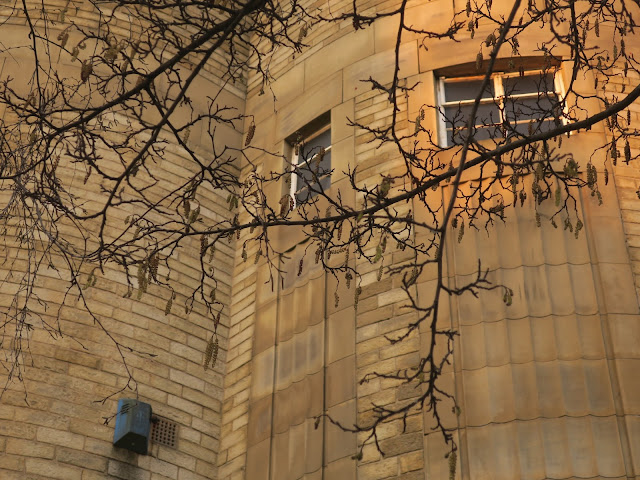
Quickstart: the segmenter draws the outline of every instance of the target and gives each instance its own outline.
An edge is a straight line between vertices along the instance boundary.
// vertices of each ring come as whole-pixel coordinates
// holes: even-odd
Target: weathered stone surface
[[[355,387],[356,382],[355,375],[355,355],[350,355],[327,366],[327,379],[326,402],[328,407],[347,401],[355,397],[356,390]]]
[[[325,438],[324,442],[325,456],[325,463],[330,463],[336,460],[346,457],[348,458],[356,453],[356,437],[355,433],[345,432],[335,425],[331,423],[325,423]],[[355,400],[348,401],[330,408],[327,413],[335,420],[346,426],[351,427],[355,424],[356,418],[355,410],[356,406]]]
[[[31,341],[40,351],[26,377],[33,415],[15,390],[5,391],[0,408],[0,465],[2,478],[123,479],[233,480],[448,478],[447,445],[428,431],[433,421],[428,414],[410,417],[406,433],[393,421],[379,428],[385,458],[366,448],[361,462],[350,458],[357,452],[357,436],[343,432],[323,417],[315,429],[315,417],[327,413],[346,424],[374,419],[372,404],[390,405],[415,396],[417,389],[376,380],[358,385],[361,376],[373,370],[388,373],[415,366],[432,338],[426,325],[404,345],[391,346],[380,335],[398,333],[410,320],[398,278],[376,281],[377,265],[355,263],[363,275],[363,292],[356,312],[352,288],[324,274],[307,258],[300,278],[295,268],[285,271],[283,283],[271,282],[266,264],[250,265],[240,261],[236,242],[220,248],[215,257],[223,309],[221,353],[215,371],[202,371],[202,352],[211,333],[211,319],[197,313],[165,316],[157,306],[166,302],[168,294],[156,286],[139,303],[122,297],[127,287],[115,271],[107,271],[105,281],[88,296],[114,333],[158,354],[154,361],[131,357],[141,398],[152,403],[155,413],[179,422],[178,451],[156,446],[152,458],[141,459],[110,444],[111,426],[92,428],[89,420],[114,414],[114,402],[92,405],[95,394],[105,395],[122,386],[125,372],[113,359],[118,353],[85,313],[65,305],[62,325],[92,347],[90,355],[75,346],[53,343],[46,332],[34,331]],[[577,239],[571,232],[536,225],[532,199],[511,213],[507,223],[478,232],[469,229],[460,243],[451,238],[445,248],[447,281],[461,285],[475,274],[479,257],[490,270],[490,279],[514,289],[514,305],[506,307],[500,289],[443,301],[439,326],[457,328],[453,361],[441,382],[455,394],[462,411],[459,417],[446,408],[442,415],[457,431],[459,478],[478,480],[511,480],[515,478],[622,478],[640,463],[640,392],[637,372],[640,366],[640,204],[636,192],[640,174],[636,166],[613,166],[605,154],[595,153],[609,133],[598,126],[563,139],[562,152],[593,161],[601,175],[606,164],[611,177],[602,207],[585,191],[576,199],[585,227]],[[348,191],[343,171],[358,166],[357,185],[373,185],[403,164],[396,151],[372,144],[367,133],[348,125],[345,119],[386,124],[392,114],[385,94],[360,81],[372,76],[384,84],[391,79],[397,18],[391,17],[359,31],[339,24],[309,33],[310,47],[292,59],[277,51],[272,66],[273,90],[259,96],[258,78],[250,78],[247,99],[234,86],[222,93],[221,101],[254,116],[258,124],[254,145],[285,154],[285,139],[318,115],[331,111],[335,190]],[[400,75],[422,82],[401,103],[402,114],[414,119],[423,105],[436,105],[437,68],[473,61],[487,28],[481,24],[475,39],[441,40],[437,48],[421,49],[413,34],[406,34],[401,50]],[[449,27],[453,11],[464,11],[465,1],[435,0],[410,7],[409,23],[437,29]],[[196,284],[197,244],[179,253],[178,277],[188,287]],[[188,162],[171,147],[163,163],[162,182],[186,178]],[[203,212],[209,222],[230,216],[220,193],[206,191]],[[421,302],[434,295],[434,269],[421,276],[416,288]],[[302,232],[280,230],[273,235],[283,251],[304,237]],[[523,55],[532,54],[547,33],[542,31],[521,40]],[[42,278],[45,299],[60,298],[60,283],[51,277]],[[282,158],[256,159],[263,172],[284,169]],[[578,75],[575,86],[586,94],[593,95],[593,75]],[[222,128],[226,145],[241,146],[242,131]],[[606,86],[608,95],[639,79],[619,77]],[[24,27],[3,27],[3,42],[13,44]],[[215,83],[198,77],[195,89],[205,99]],[[384,261],[398,263],[407,260],[405,252],[393,251]],[[429,111],[423,125],[437,128],[437,114]],[[268,198],[282,196],[283,185],[272,186]],[[478,173],[477,169],[464,176],[462,190]],[[537,206],[545,220],[552,212],[548,205]],[[630,106],[635,123],[640,120],[638,105]],[[417,219],[427,220],[426,213],[412,206]],[[508,2],[498,1],[493,8],[503,12]],[[428,194],[443,198],[449,190],[443,189]],[[597,101],[590,101],[588,111],[601,108]],[[191,134],[203,143],[204,131]],[[303,248],[291,253],[299,262]],[[252,169],[239,165],[244,176]],[[346,203],[356,205],[355,194]]]
[[[254,445],[270,437],[272,430],[272,418],[274,414],[272,404],[272,397],[269,395],[251,403],[249,409],[248,434],[248,439],[249,445]]]

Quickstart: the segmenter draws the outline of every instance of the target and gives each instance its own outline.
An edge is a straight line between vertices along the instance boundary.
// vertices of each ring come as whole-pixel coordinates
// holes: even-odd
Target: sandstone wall
[[[140,301],[122,298],[127,289],[121,272],[109,270],[87,294],[92,307],[119,341],[159,355],[152,359],[125,354],[138,384],[140,399],[151,403],[155,413],[179,423],[178,449],[155,445],[149,457],[137,456],[111,447],[113,427],[101,425],[100,418],[115,414],[115,397],[102,404],[93,402],[123,387],[127,377],[114,345],[75,303],[67,301],[61,311],[61,326],[83,345],[66,338],[55,340],[40,327],[30,337],[33,366],[27,366],[24,382],[29,407],[21,384],[14,384],[0,399],[0,474],[3,478],[120,479],[389,479],[448,478],[447,447],[431,433],[432,420],[428,413],[411,415],[404,431],[399,421],[386,425],[380,435],[385,457],[368,445],[361,460],[352,459],[363,437],[343,432],[324,417],[316,425],[314,418],[325,412],[347,425],[370,418],[373,404],[394,405],[420,393],[388,382],[357,383],[368,371],[389,372],[414,366],[431,341],[425,330],[392,347],[381,335],[394,335],[413,318],[397,279],[376,279],[377,266],[358,261],[358,269],[365,274],[358,309],[353,303],[353,291],[322,272],[308,256],[301,276],[295,274],[304,248],[296,247],[289,262],[275,265],[286,269],[284,282],[273,281],[263,258],[254,265],[255,247],[250,247],[244,262],[239,248],[249,236],[247,231],[235,243],[218,248],[214,262],[220,284],[217,297],[224,303],[221,354],[215,371],[202,371],[202,353],[211,330],[211,320],[195,311],[187,317],[179,311],[179,300],[168,317],[162,311],[169,293],[153,285]],[[604,152],[592,158],[601,175],[607,164],[613,180],[604,188],[605,205],[601,206],[584,191],[577,201],[585,227],[579,237],[547,224],[537,228],[531,200],[511,214],[508,224],[491,228],[490,234],[468,232],[459,244],[454,231],[447,246],[447,277],[453,284],[470,277],[480,256],[495,281],[507,283],[514,291],[514,305],[506,308],[497,292],[482,294],[479,300],[462,297],[448,301],[441,322],[458,329],[454,360],[444,380],[459,402],[462,414],[446,416],[460,446],[458,479],[637,478],[640,470],[640,404],[635,373],[640,365],[636,220],[638,177],[633,166],[610,166]],[[389,81],[394,59],[394,18],[355,32],[349,21],[311,29],[307,39],[310,47],[298,55],[277,52],[272,63],[273,90],[259,96],[259,78],[248,78],[247,110],[258,126],[252,145],[276,152],[285,151],[285,139],[312,119],[331,110],[333,191],[349,192],[344,170],[358,165],[358,184],[378,184],[381,175],[401,166],[392,149],[376,149],[368,135],[347,125],[346,119],[383,124],[391,115],[385,98],[360,81],[372,76],[382,83]],[[407,35],[400,51],[401,78],[409,84],[421,82],[415,92],[401,101],[401,126],[409,126],[423,104],[435,104],[434,70],[475,60],[478,43],[489,32],[480,28],[475,40],[442,41],[426,51],[414,37]],[[445,28],[461,2],[437,0],[412,4],[409,17],[418,24]],[[602,128],[565,139],[562,147],[580,159],[589,158],[607,136]],[[180,251],[173,264],[185,289],[178,291],[180,301],[197,279],[195,266],[199,244]],[[161,166],[163,182],[188,176],[187,161],[171,147]],[[202,193],[203,217],[213,221],[229,215],[223,196],[211,191]],[[63,293],[54,271],[42,274],[38,292],[55,304]],[[301,232],[273,232],[273,240],[283,251],[302,239]],[[253,158],[264,172],[286,168],[281,158],[266,155]],[[218,83],[215,64],[197,88],[202,100]],[[428,299],[433,290],[433,273],[426,272],[415,287],[420,298]],[[228,86],[225,101],[244,108],[243,92]],[[404,251],[391,251],[384,260],[393,265],[407,260]],[[390,8],[384,1],[362,5],[371,11]],[[279,199],[284,186],[272,185],[266,195]],[[528,37],[529,55],[545,32]],[[350,2],[334,2],[334,15],[350,7]],[[239,146],[242,132],[229,130],[230,141]],[[24,30],[24,19],[12,21],[15,34]],[[587,78],[579,88],[591,94],[593,81]],[[447,186],[429,195],[446,199]],[[248,177],[252,167],[244,164],[238,173]],[[79,193],[90,194],[90,184],[77,186]],[[11,298],[3,289],[0,299],[5,305]],[[406,205],[419,216],[420,205]],[[435,115],[424,120],[435,128]],[[52,312],[38,312],[53,322]]]
[[[200,480],[216,478],[221,435],[223,394],[232,283],[231,273],[235,252],[235,243],[219,245],[211,263],[218,283],[216,297],[224,306],[219,334],[221,347],[216,367],[205,372],[202,366],[204,351],[213,331],[213,320],[197,303],[190,315],[185,313],[185,302],[200,281],[200,239],[191,239],[172,255],[170,262],[176,295],[170,315],[163,313],[172,291],[152,283],[143,297],[127,296],[127,281],[121,269],[111,265],[98,275],[96,286],[86,289],[86,303],[107,331],[122,345],[123,360],[116,346],[83,307],[76,294],[64,297],[66,283],[54,269],[42,267],[35,282],[36,292],[48,305],[34,305],[33,328],[20,360],[25,372],[20,382],[16,377],[0,395],[0,479],[44,479],[81,480],[114,479],[187,479]],[[176,448],[152,443],[147,457],[112,446],[114,419],[106,426],[103,419],[115,415],[118,397],[137,397],[153,407],[153,414],[177,423]],[[155,170],[158,183],[151,195],[162,196],[185,182],[195,173],[191,161],[181,149],[169,143]],[[229,86],[220,91],[222,82],[215,78],[220,66],[213,65],[193,86],[189,93],[196,112],[207,111],[207,98],[219,93],[219,102],[244,110],[244,95],[240,89]],[[17,273],[27,265],[24,253],[3,246],[1,257],[11,260],[0,265],[1,290],[0,304],[4,309],[12,301],[17,275],[9,275],[10,267]],[[203,219],[210,224],[230,217],[225,194],[204,187],[197,193]],[[9,75],[26,85],[34,59],[26,49],[14,49],[2,54],[2,77]],[[99,186],[93,175],[85,185],[82,175],[61,160],[59,173],[78,197],[98,201]],[[3,46],[13,47],[29,43],[24,14],[2,23]],[[83,2],[67,14],[67,22],[73,21],[85,28],[96,27],[96,11]],[[211,147],[206,132],[198,126],[190,136],[189,146],[207,159]],[[138,207],[126,207],[114,211],[106,228],[120,229],[126,217],[142,213]],[[57,68],[62,75],[79,76],[79,64],[62,55]],[[242,132],[221,125],[227,146],[240,146]],[[44,6],[51,15],[68,6],[69,2],[54,2]],[[11,323],[3,329],[3,344],[8,347],[14,334]],[[67,235],[78,241],[72,229],[61,225]],[[7,372],[1,371],[0,380],[4,388]],[[159,267],[159,276],[167,275],[166,268]],[[128,384],[128,368],[135,381]],[[108,154],[102,164],[110,169]],[[55,330],[59,312],[60,332]],[[7,6],[0,8],[0,15],[6,14]],[[43,321],[54,327],[44,330]],[[2,351],[4,361],[9,350]],[[232,166],[230,174],[238,175]]]
[[[634,229],[635,167],[618,168],[607,187],[602,186],[606,154],[593,154],[606,137],[601,127],[565,138],[562,148],[586,164],[590,157],[598,170],[605,202],[602,207],[585,191],[578,197],[578,214],[586,226],[580,235],[550,226],[547,211],[542,211],[543,227],[537,228],[532,200],[509,214],[509,222],[482,232],[470,232],[458,244],[454,230],[447,245],[447,277],[454,285],[471,276],[480,257],[494,281],[507,283],[514,291],[513,307],[505,308],[501,292],[482,293],[479,300],[463,297],[448,300],[441,322],[458,330],[453,364],[443,380],[461,404],[461,415],[446,415],[460,447],[457,478],[473,479],[554,478],[636,478],[639,470],[637,383],[630,374],[640,366],[638,302],[634,285]],[[335,283],[311,266],[298,278],[294,271],[303,249],[292,254],[284,285],[270,284],[266,265],[237,265],[235,275],[240,295],[231,318],[244,355],[232,381],[241,393],[226,392],[225,409],[238,408],[246,420],[235,418],[222,442],[230,456],[220,469],[220,479],[312,478],[377,479],[448,478],[447,447],[431,431],[433,421],[429,414],[410,416],[405,430],[398,421],[387,425],[381,435],[384,458],[370,445],[360,461],[353,459],[359,437],[335,431],[323,418],[315,431],[311,419],[322,410],[347,423],[369,419],[372,403],[391,405],[414,397],[419,393],[388,382],[357,383],[368,371],[389,372],[416,365],[431,340],[426,330],[393,347],[381,335],[398,333],[414,316],[403,307],[406,301],[397,278],[376,281],[377,265],[357,264],[365,276],[357,313],[349,299],[354,295],[342,284],[337,290],[341,303],[334,305]],[[360,81],[371,76],[382,83],[389,81],[394,60],[395,20],[388,19],[355,32],[349,22],[310,30],[309,48],[299,55],[282,55],[273,61],[275,99],[270,92],[260,96],[254,79],[248,79],[247,113],[257,116],[256,146],[283,152],[285,139],[315,117],[331,110],[332,126],[333,192],[345,184],[345,169],[358,165],[358,184],[379,184],[381,174],[400,166],[393,150],[376,149],[365,133],[346,126],[345,118],[380,124],[389,121],[390,109],[385,98]],[[401,104],[400,125],[408,128],[423,104],[435,105],[435,70],[458,64],[474,62],[480,42],[490,31],[481,25],[474,40],[463,35],[461,42],[442,40],[420,49],[417,39],[407,34],[400,50],[400,77],[409,84],[421,83]],[[465,10],[462,3],[438,0],[412,4],[408,19],[434,30],[448,26],[454,11]],[[547,34],[541,29],[521,41],[523,55],[537,55],[534,49]],[[434,274],[426,271],[416,286],[419,297],[427,300],[433,291]],[[270,172],[285,168],[281,159],[263,158],[262,169]],[[576,88],[585,93],[593,92],[593,78],[581,78]],[[283,248],[294,245],[301,237],[275,236]],[[407,260],[402,252],[393,251],[386,258],[395,265]],[[447,186],[431,195],[446,200]],[[435,129],[437,119],[432,114],[424,122]],[[371,2],[370,9],[389,8],[385,3]],[[284,190],[274,187],[270,194],[277,199]],[[421,216],[420,205],[406,206]],[[507,11],[506,2],[493,7]],[[338,2],[336,13],[348,6]]]

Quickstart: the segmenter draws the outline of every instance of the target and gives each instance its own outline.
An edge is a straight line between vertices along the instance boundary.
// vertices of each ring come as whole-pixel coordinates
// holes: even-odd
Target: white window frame
[[[469,100],[445,101],[445,84],[448,83],[478,80],[484,79],[483,75],[478,76],[461,76],[449,77],[443,76],[439,77],[437,84],[438,106],[441,110],[438,115],[439,119],[439,126],[438,139],[441,145],[447,147],[452,146],[448,144],[447,125],[444,113],[445,107],[453,107],[463,105],[473,105],[477,92],[471,92],[474,98],[470,98]],[[493,125],[501,125],[504,120],[504,79],[522,76],[519,72],[510,72],[508,73],[498,72],[491,75],[491,80],[493,88],[494,96],[481,99],[480,104],[494,104],[498,106],[499,120]],[[553,73],[554,79],[554,89],[553,94],[564,100],[566,94],[563,83],[560,69],[556,69],[552,72],[546,72],[540,69],[524,70],[524,76],[548,73]],[[509,98],[533,98],[539,94],[539,92],[510,95]],[[525,118],[519,119],[517,123],[524,123],[528,120]],[[562,119],[563,124],[566,123],[566,119]]]
[[[296,194],[300,192],[306,185],[299,186],[300,177],[296,173],[297,167],[302,164],[306,163],[305,166],[310,167],[310,163],[320,154],[318,153],[314,154],[311,158],[305,160],[299,150],[297,155],[296,152],[296,145],[295,143],[291,145],[291,150],[290,191],[290,196],[293,198],[294,206],[298,206]],[[328,122],[308,135],[300,139],[297,143],[305,144],[331,129],[331,122]],[[328,146],[324,146],[325,151],[325,155],[331,151],[332,145],[332,139],[331,142]],[[319,177],[318,180],[321,180],[327,177],[332,177],[330,172]],[[319,182],[314,183],[309,185],[309,188],[315,185],[319,185]]]

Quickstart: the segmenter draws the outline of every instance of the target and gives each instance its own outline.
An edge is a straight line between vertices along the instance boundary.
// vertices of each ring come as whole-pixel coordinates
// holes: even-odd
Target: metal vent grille
[[[177,424],[167,419],[159,417],[155,417],[151,436],[152,442],[162,445],[174,448],[176,447],[177,429]]]

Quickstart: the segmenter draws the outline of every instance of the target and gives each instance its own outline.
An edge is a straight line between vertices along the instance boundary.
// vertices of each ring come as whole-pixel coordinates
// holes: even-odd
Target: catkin
[[[308,28],[307,25],[303,25],[301,29],[300,30],[299,35],[298,42],[301,42],[306,36],[308,32]]]
[[[159,257],[157,253],[151,256],[149,260],[149,272],[152,279],[155,280],[157,279],[157,275],[159,262]]]
[[[92,73],[93,68],[92,64],[86,61],[82,64],[81,71],[81,79],[82,83],[85,83],[89,78]]]
[[[142,296],[142,294],[146,292],[148,282],[146,274],[147,266],[143,262],[138,265],[137,275],[138,285],[138,290],[137,297],[139,300]]]
[[[57,38],[60,42],[60,46],[63,50],[64,49],[66,45],[69,38],[69,33],[65,31],[65,32],[60,33]]]
[[[206,235],[202,235],[201,237],[200,248],[200,255],[202,256],[205,254],[208,247],[208,241]]]
[[[582,229],[584,225],[580,219],[578,219],[575,229],[575,238],[578,239],[580,230]]]
[[[209,364],[214,369],[216,362],[219,348],[217,336],[212,336],[209,341],[206,348],[205,352],[204,363],[204,369],[205,371],[209,368]]]
[[[216,364],[219,348],[218,339],[217,336],[214,343],[213,350],[211,360],[211,368],[214,368]]]
[[[521,207],[523,206],[525,201],[527,197],[527,195],[524,189],[520,191],[519,195]]]
[[[457,453],[454,451],[450,453],[449,458],[449,480],[453,480],[455,479],[456,471],[457,457]]]
[[[247,136],[245,142],[245,147],[250,145],[255,133],[256,126],[254,122],[252,122],[248,129]]]
[[[625,163],[628,165],[631,159],[631,154],[630,145],[628,139],[626,139],[624,149]]]

